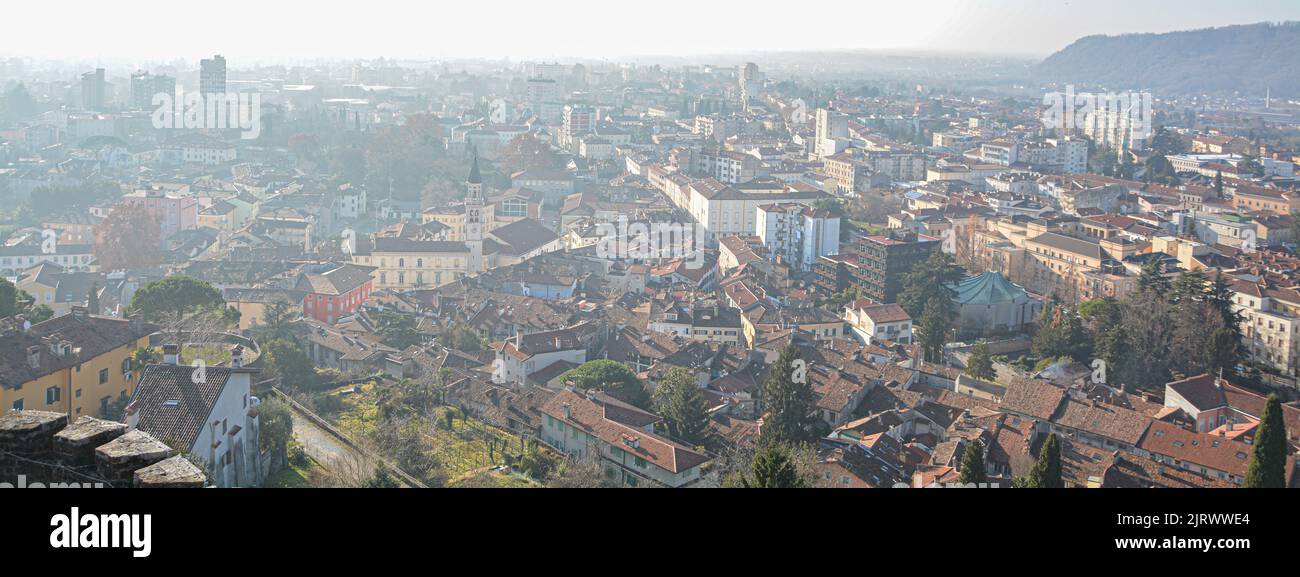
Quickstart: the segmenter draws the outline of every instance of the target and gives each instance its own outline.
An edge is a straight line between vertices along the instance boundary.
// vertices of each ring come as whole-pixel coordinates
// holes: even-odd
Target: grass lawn
[[[887,226],[868,223],[864,221],[849,220],[849,223],[853,226],[870,234],[877,235],[886,234],[888,230]]]
[[[310,476],[309,474],[311,469],[317,466],[314,461],[307,467],[301,468],[295,466],[291,463],[287,467],[282,469],[267,480],[264,486],[270,488],[312,488],[313,486],[309,480]]]
[[[378,423],[378,408],[376,402],[376,383],[372,381],[360,385],[362,391],[353,393],[344,393],[353,390],[352,386],[342,387],[328,392],[329,395],[337,396],[342,402],[342,409],[331,419],[337,428],[350,437],[359,440],[367,437],[375,431]],[[321,415],[327,418],[331,415]]]
[[[230,346],[213,344],[209,345],[204,345],[186,345],[182,347],[180,363],[186,365],[193,365],[196,359],[203,359],[206,366],[214,366],[220,363],[228,363],[231,358]],[[159,353],[161,356],[161,349]]]

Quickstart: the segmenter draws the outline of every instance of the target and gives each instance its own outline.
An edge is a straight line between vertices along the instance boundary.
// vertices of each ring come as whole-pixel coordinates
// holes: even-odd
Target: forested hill
[[[1158,34],[1138,34],[1084,37],[1049,57],[1036,67],[1041,79],[1091,85],[1100,85],[1112,90],[1129,89],[1148,89],[1165,94],[1229,94],[1233,92],[1262,95],[1270,87],[1274,96],[1300,97],[1300,22],[1264,23]]]

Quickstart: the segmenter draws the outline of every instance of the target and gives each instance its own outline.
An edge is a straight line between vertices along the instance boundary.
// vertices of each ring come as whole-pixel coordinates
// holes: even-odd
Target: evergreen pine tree
[[[970,357],[967,363],[966,374],[981,380],[989,381],[996,378],[996,372],[989,349],[986,343],[979,343],[972,348]]]
[[[985,464],[983,445],[978,441],[974,441],[964,452],[960,465],[960,471],[959,482],[962,484],[978,484],[987,483],[987,476]]]
[[[943,352],[948,332],[951,328],[952,321],[954,314],[952,302],[936,294],[925,306],[917,327],[920,333],[920,340],[924,354],[925,360],[934,363],[943,362]]]
[[[1086,362],[1092,351],[1092,347],[1082,320],[1074,311],[1061,304],[1047,314],[1032,342],[1033,353],[1043,359],[1051,359],[1067,357],[1079,362]]]
[[[1236,310],[1233,305],[1233,290],[1220,270],[1211,283],[1205,297],[1207,302],[1215,306],[1223,317],[1226,325],[1233,327],[1238,327],[1242,319],[1241,313]]]
[[[1186,301],[1203,301],[1207,296],[1207,287],[1208,281],[1202,271],[1185,271],[1176,278],[1170,286],[1170,302],[1179,303]]]
[[[789,448],[778,443],[767,442],[761,444],[753,460],[750,473],[742,478],[741,486],[745,488],[805,488],[808,484],[800,475]]]
[[[1286,483],[1286,465],[1288,449],[1287,435],[1280,401],[1275,393],[1269,397],[1255,435],[1252,456],[1243,485],[1248,488],[1284,488]]]
[[[669,437],[694,446],[704,444],[709,432],[709,420],[707,402],[700,387],[696,385],[690,373],[683,368],[675,367],[668,372],[657,388],[654,401],[659,413],[664,419],[664,426]]]
[[[1059,440],[1053,432],[1048,437],[1041,449],[1038,457],[1028,476],[1027,486],[1033,488],[1063,488],[1062,472]]]
[[[1138,280],[1138,287],[1139,291],[1153,291],[1155,294],[1163,296],[1168,292],[1170,285],[1168,278],[1164,276],[1164,267],[1162,262],[1157,258],[1148,258],[1142,267]]]
[[[770,368],[762,390],[763,415],[762,440],[766,442],[795,445],[813,440],[814,414],[814,397],[807,373],[808,369],[798,349],[792,342],[784,349],[776,362]]]

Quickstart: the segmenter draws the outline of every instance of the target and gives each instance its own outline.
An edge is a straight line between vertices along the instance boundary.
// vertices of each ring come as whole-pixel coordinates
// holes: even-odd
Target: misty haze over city
[[[730,549],[723,569],[794,545],[765,545],[757,535],[817,536],[821,548],[845,520],[893,558],[953,556],[961,569],[1033,548],[1186,550],[1221,557],[1285,548],[1286,498],[1227,489],[1300,487],[1300,2],[942,0],[833,2],[250,2],[26,2],[0,7],[0,488],[111,488],[3,500],[15,550],[59,563],[100,554],[113,565],[201,557],[224,570],[247,570],[272,550],[297,567],[360,555],[459,562],[459,539],[497,537],[506,559],[583,558],[594,548],[645,558],[650,546]],[[508,490],[597,488],[978,489],[1186,488],[1185,492],[1008,492],[787,493],[801,525],[779,526],[783,499],[733,497],[751,492],[601,492],[530,491],[508,502]],[[922,538],[996,519],[1016,527],[1002,546],[986,535]],[[703,529],[746,522],[737,543]],[[437,531],[397,529],[414,521]]]

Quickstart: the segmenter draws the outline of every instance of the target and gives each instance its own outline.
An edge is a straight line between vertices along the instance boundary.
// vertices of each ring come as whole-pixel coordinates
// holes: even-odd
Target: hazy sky
[[[607,57],[733,53],[757,50],[887,49],[1047,55],[1081,36],[1100,33],[1155,32],[1263,21],[1300,20],[1300,0],[1285,0],[917,0],[740,1],[722,0],[485,0],[478,1],[356,0],[341,1],[219,0],[214,2],[46,0],[6,2],[0,27],[0,55],[47,56],[87,59],[162,61],[221,53],[234,60],[298,60],[319,57],[439,57],[475,55],[518,58]]]

